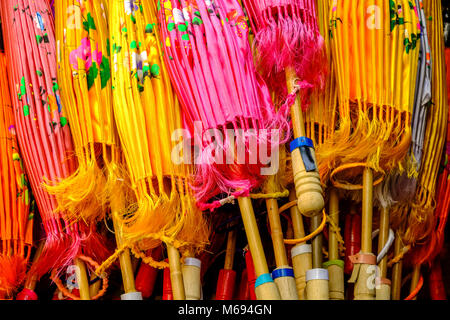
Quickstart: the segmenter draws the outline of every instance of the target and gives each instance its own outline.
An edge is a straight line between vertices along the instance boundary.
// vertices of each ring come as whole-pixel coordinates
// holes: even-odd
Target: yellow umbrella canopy
[[[190,190],[188,178],[191,168],[186,165],[176,165],[170,156],[178,143],[171,139],[174,131],[181,128],[183,120],[178,101],[171,85],[166,68],[163,63],[156,13],[156,3],[148,1],[115,1],[110,4],[110,22],[112,65],[113,107],[116,123],[134,197],[128,199],[127,211],[120,220],[120,227],[123,232],[125,246],[130,246],[136,249],[136,243],[141,251],[157,247],[162,242],[172,245],[183,253],[190,252],[203,248],[208,240],[208,229],[203,215],[196,207]],[[152,263],[159,267],[166,264]]]
[[[60,211],[66,212],[73,218],[88,221],[94,221],[105,216],[106,211],[104,207],[108,198],[109,185],[114,184],[117,178],[114,173],[117,157],[116,134],[113,121],[108,22],[107,17],[107,1],[89,1],[61,0],[55,4],[58,74],[62,103],[67,116],[74,142],[75,154],[78,160],[78,168],[71,176],[60,181],[54,181],[46,188],[57,197]]]
[[[433,214],[436,202],[435,196],[441,158],[445,142],[447,123],[448,105],[446,83],[445,58],[444,49],[442,11],[441,2],[436,0],[426,0],[422,2],[425,15],[431,51],[431,60],[433,61],[432,76],[431,103],[429,107],[425,133],[424,138],[424,147],[422,157],[422,164],[413,201],[409,203],[399,205],[393,212],[393,223],[396,227],[400,227],[402,238],[405,245],[413,245],[417,242],[420,242],[429,235],[433,226]]]
[[[316,148],[317,163],[323,184],[328,184],[329,170],[333,168],[332,157],[332,150],[323,146],[327,141],[333,138],[335,130],[337,127],[338,115],[337,92],[337,86],[335,77],[336,69],[333,62],[330,43],[331,37],[328,29],[330,21],[330,3],[327,1],[316,1],[317,7],[317,12],[318,26],[321,34],[324,39],[324,46],[327,64],[328,75],[325,79],[325,85],[323,90],[315,90],[311,96],[311,107],[306,111],[304,115],[306,135],[312,139]]]
[[[362,189],[360,176],[361,168],[368,167],[379,173],[375,180],[375,184],[380,182],[383,174],[397,168],[404,170],[401,163],[410,146],[411,136],[411,115],[414,105],[415,89],[420,41],[418,36],[419,32],[419,19],[414,9],[413,2],[408,0],[388,1],[371,1],[357,2],[346,0],[333,0],[331,4],[330,33],[333,62],[336,68],[336,79],[338,86],[339,117],[338,122],[339,129],[335,131],[334,137],[324,144],[323,149],[328,151],[322,157],[328,157],[329,169],[336,168],[329,174],[334,186],[350,190]]]

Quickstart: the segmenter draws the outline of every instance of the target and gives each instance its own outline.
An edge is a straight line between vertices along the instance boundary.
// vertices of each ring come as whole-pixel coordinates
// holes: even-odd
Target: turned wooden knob
[[[322,184],[321,186],[320,176],[318,171],[307,172],[303,163],[303,162],[299,148],[292,151],[292,163],[294,176],[294,180],[298,204],[298,208],[301,214],[305,216],[310,217],[321,214],[325,204],[324,202]]]

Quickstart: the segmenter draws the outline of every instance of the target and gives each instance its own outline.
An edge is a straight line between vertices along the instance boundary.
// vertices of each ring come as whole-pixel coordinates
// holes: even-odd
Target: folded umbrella
[[[46,235],[45,244],[41,253],[29,272],[39,278],[51,269],[58,273],[71,264],[79,254],[86,253],[93,257],[99,256],[106,250],[98,235],[85,224],[71,223],[64,219],[64,213],[57,212],[57,200],[43,188],[44,181],[55,181],[67,177],[74,171],[76,162],[73,156],[73,144],[66,116],[62,108],[57,76],[56,59],[56,48],[53,18],[48,1],[41,1],[37,3],[33,1],[2,1],[1,8],[2,27],[5,35],[5,48],[8,64],[12,67],[9,79],[11,88],[17,90],[11,93],[18,140],[24,163],[42,220]]]
[[[30,211],[30,192],[28,180],[24,168],[17,140],[14,116],[8,80],[7,60],[4,53],[0,51],[0,165],[2,178],[0,182],[0,298],[12,298],[16,291],[24,281],[33,243],[33,215]]]
[[[185,114],[184,126],[188,130],[187,134],[195,143],[194,162],[195,166],[194,185],[195,195],[199,206],[202,210],[215,209],[238,198],[252,256],[255,261],[256,274],[260,279],[256,291],[260,299],[279,299],[279,293],[268,273],[268,269],[249,195],[252,190],[258,187],[266,180],[262,170],[267,167],[258,157],[258,149],[265,145],[267,151],[274,150],[283,140],[283,136],[289,129],[282,111],[276,114],[266,85],[255,71],[248,41],[248,29],[242,9],[237,1],[202,1],[162,1],[159,5],[159,20],[161,24],[162,42],[164,46],[164,57],[174,86]],[[272,128],[280,138],[278,144],[271,133]]]
[[[156,4],[146,1],[113,1],[109,6],[110,47],[112,58],[113,112],[126,165],[126,177],[130,181],[127,194],[132,195],[124,199],[124,210],[116,212],[117,228],[122,232],[123,242],[119,249],[130,248],[137,257],[142,257],[144,262],[158,268],[168,268],[167,262],[155,261],[141,252],[156,248],[163,242],[167,245],[171,271],[172,285],[175,299],[184,299],[184,292],[180,269],[178,248],[185,257],[200,250],[207,244],[209,231],[203,215],[196,207],[188,179],[191,168],[183,164],[175,164],[171,156],[176,144],[171,138],[176,129],[182,128],[182,118],[177,98],[172,89],[166,68],[163,62],[156,15]],[[106,261],[99,270],[106,268],[112,261],[113,257]]]

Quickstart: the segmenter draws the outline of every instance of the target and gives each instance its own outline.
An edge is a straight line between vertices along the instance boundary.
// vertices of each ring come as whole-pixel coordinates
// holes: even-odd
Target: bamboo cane
[[[180,257],[179,251],[176,248],[169,244],[167,244],[167,251],[169,263],[171,285],[173,297],[174,300],[185,300],[186,298],[184,285],[183,276],[181,268]]]
[[[401,259],[393,265],[392,274],[392,300],[400,300],[401,290],[402,268],[402,261]],[[396,256],[401,253],[402,247],[402,241],[398,231],[397,231],[394,247],[394,256]]]
[[[266,203],[268,214],[275,259],[277,268],[274,271],[272,275],[277,286],[282,300],[299,300],[293,270],[289,265],[288,262],[280,218],[278,203],[276,199],[267,199]]]
[[[376,293],[376,300],[390,300],[390,292],[391,288],[389,283],[386,278],[387,274],[387,260],[388,258],[386,254],[381,260],[378,265],[379,271],[380,272],[379,277],[381,281],[377,282]],[[382,208],[380,214],[380,230],[378,242],[378,252],[380,253],[383,248],[388,241],[389,231],[389,208]]]
[[[329,230],[329,260],[327,263],[330,281],[329,284],[330,300],[344,300],[344,261],[340,260],[337,233],[336,235],[337,230],[330,229]],[[329,207],[329,218],[333,221],[334,225],[339,226],[339,199],[337,191],[334,187],[330,192]]]
[[[240,197],[238,200],[244,225],[251,254],[253,259],[257,281],[255,285],[255,290],[258,300],[280,300],[281,297],[277,287],[270,276],[268,267],[257,224],[252,204],[250,198],[246,197]]]
[[[291,251],[292,262],[293,266],[299,300],[306,300],[305,292],[306,284],[306,271],[312,268],[311,245],[307,244],[297,244]],[[305,235],[303,220],[297,206],[290,208],[292,224],[294,232],[294,238],[299,239],[304,237]],[[295,190],[291,190],[290,193],[289,200],[292,201],[296,200]]]
[[[99,292],[101,288],[101,280],[100,282],[96,275],[97,274],[93,273],[90,278],[90,282],[94,281],[95,279],[95,282],[90,285],[89,289],[89,293],[91,297],[92,297],[96,296]]]
[[[120,254],[119,258],[122,276],[124,291],[125,292],[121,297],[122,300],[142,300],[142,294],[136,290],[135,285],[133,268],[130,255],[129,249],[127,249],[122,253]],[[123,245],[122,233],[117,222],[117,217],[124,208],[124,201],[123,194],[119,193],[112,197],[111,200],[112,220],[114,225],[116,242],[118,249]]]
[[[361,251],[358,255],[364,255],[370,259],[375,257],[372,253],[372,227],[373,205],[373,174],[372,169],[365,167],[363,174],[363,188],[362,211],[362,226]],[[375,299],[375,286],[369,285],[369,279],[377,269],[372,267],[377,263],[375,262],[370,262],[366,259],[363,261],[359,261],[354,265],[354,269],[352,277],[357,277],[354,290],[354,294],[355,300],[371,300]]]
[[[419,264],[414,266],[412,275],[410,289],[410,293],[412,293],[416,288],[419,282],[420,277],[421,265]],[[411,300],[417,300],[417,294],[416,296]]]
[[[91,300],[89,282],[85,263],[81,260],[77,258],[77,259],[74,260],[75,266],[77,283],[79,288],[80,294],[80,300]]]

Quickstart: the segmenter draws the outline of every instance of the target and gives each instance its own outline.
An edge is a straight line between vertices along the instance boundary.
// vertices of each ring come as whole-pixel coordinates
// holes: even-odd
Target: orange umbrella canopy
[[[24,170],[23,163],[17,141],[15,122],[8,81],[7,61],[4,53],[0,51],[0,168],[1,172],[0,187],[0,295],[10,296],[21,284],[24,278],[33,242],[32,236],[33,216],[29,211],[30,205],[30,193],[28,180]]]

